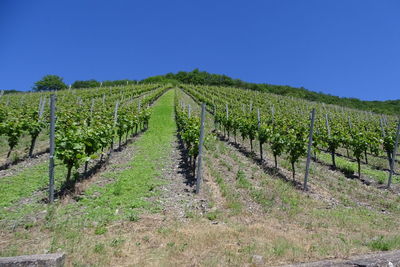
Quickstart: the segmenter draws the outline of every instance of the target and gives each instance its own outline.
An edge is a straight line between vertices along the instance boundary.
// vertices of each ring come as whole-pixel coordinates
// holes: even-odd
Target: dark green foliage
[[[158,76],[153,76],[145,79],[140,82],[143,83],[165,83],[163,84],[169,83],[175,85],[179,84],[181,82],[173,78],[169,78],[165,76],[161,75]]]
[[[56,75],[46,75],[40,80],[36,82],[33,88],[34,91],[48,91],[65,89],[67,88],[66,84],[63,82],[63,78],[60,77]]]
[[[99,87],[101,83],[93,79],[89,80],[78,80],[73,83],[71,87],[74,88],[88,88]]]
[[[19,90],[10,89],[12,90],[0,90],[0,91],[4,91],[4,95],[9,94],[22,93],[22,91],[17,91]]]
[[[102,86],[106,87],[115,86],[121,86],[129,84],[130,85],[135,84],[138,82],[135,80],[130,80],[126,79],[122,80],[114,80],[112,81],[108,80],[101,82],[94,79],[89,79],[91,80],[78,80],[73,83],[71,87],[74,88],[93,88]]]
[[[174,83],[182,83],[198,85],[230,86],[260,91],[306,99],[310,101],[320,102],[358,109],[371,111],[376,113],[395,114],[400,114],[400,100],[376,101],[364,101],[354,98],[343,98],[320,92],[316,92],[310,91],[302,87],[298,88],[285,85],[259,84],[246,82],[239,79],[234,79],[225,75],[213,74],[195,69],[194,71],[188,72],[181,71],[175,74],[173,73],[169,73],[165,75],[153,76],[141,81],[143,83],[153,83],[157,82]]]
[[[102,86],[123,86],[128,84],[129,85],[136,84],[137,82],[136,80],[132,80],[124,79],[122,80],[106,80],[102,82]]]

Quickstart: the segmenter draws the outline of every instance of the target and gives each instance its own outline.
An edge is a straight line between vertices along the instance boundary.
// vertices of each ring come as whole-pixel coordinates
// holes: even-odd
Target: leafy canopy
[[[36,82],[33,88],[34,91],[48,91],[66,89],[67,87],[67,85],[63,82],[63,78],[60,77],[56,75],[46,75],[40,80]]]

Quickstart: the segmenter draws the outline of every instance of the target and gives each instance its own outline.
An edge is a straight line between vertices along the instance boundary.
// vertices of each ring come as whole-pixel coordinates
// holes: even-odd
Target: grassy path
[[[172,143],[176,129],[173,114],[173,104],[174,92],[171,90],[159,99],[158,103],[154,106],[152,115],[149,124],[149,128],[134,144],[136,151],[132,160],[128,165],[128,169],[112,175],[116,181],[103,187],[94,185],[89,188],[84,197],[79,203],[85,207],[88,217],[101,221],[107,221],[115,219],[128,218],[134,219],[137,210],[144,209],[157,210],[157,207],[144,199],[157,193],[156,186],[163,182],[158,178],[161,174],[161,169],[165,164],[172,148]]]

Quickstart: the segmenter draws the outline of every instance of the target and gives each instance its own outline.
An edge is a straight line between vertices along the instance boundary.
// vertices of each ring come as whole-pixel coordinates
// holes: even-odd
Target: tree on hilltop
[[[35,83],[33,89],[35,91],[46,91],[59,90],[66,89],[67,87],[67,85],[63,82],[63,78],[59,76],[55,75],[46,75],[40,80],[36,82]]]

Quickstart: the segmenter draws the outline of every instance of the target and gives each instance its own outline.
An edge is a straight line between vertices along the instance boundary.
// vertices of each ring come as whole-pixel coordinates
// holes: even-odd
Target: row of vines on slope
[[[249,139],[250,149],[253,150],[253,142],[258,139],[261,149],[264,144],[269,144],[272,151],[276,168],[277,166],[277,157],[285,154],[292,166],[293,178],[295,177],[295,163],[305,155],[309,125],[309,111],[315,107],[317,113],[313,143],[314,156],[323,151],[330,152],[332,159],[332,167],[336,168],[335,156],[338,149],[342,148],[351,151],[358,165],[358,176],[361,176],[361,160],[364,159],[368,164],[368,155],[379,157],[386,154],[390,163],[393,156],[397,121],[395,117],[383,116],[378,114],[368,113],[296,99],[251,91],[233,88],[205,86],[191,86],[183,85],[182,89],[199,102],[207,103],[209,111],[215,115],[215,122],[228,137],[233,134],[235,142],[239,134],[243,140]],[[258,113],[261,114],[258,121]]]
[[[20,95],[14,95],[7,98],[0,98],[0,136],[8,145],[8,150],[5,157],[9,158],[11,153],[23,138],[30,138],[30,143],[27,156],[32,157],[36,142],[39,134],[48,129],[49,123],[49,92],[44,93],[31,93]],[[117,101],[126,101],[136,99],[144,96],[155,90],[157,86],[130,86],[128,87],[107,89],[103,88],[83,90],[66,90],[55,92],[58,99],[58,111],[71,110],[70,116],[74,115],[72,111],[77,109],[81,112],[92,115],[95,110],[107,108]]]
[[[84,163],[86,172],[89,161],[99,157],[101,162],[105,153],[113,150],[115,141],[118,141],[120,149],[123,138],[127,139],[142,129],[146,129],[151,114],[150,105],[169,88],[168,86],[152,85],[144,86],[129,86],[118,88],[103,88],[84,90],[63,90],[55,93],[57,98],[55,140],[56,150],[55,155],[59,162],[66,166],[67,170],[66,183],[70,183],[73,168],[78,168]],[[49,93],[32,93],[29,102],[24,100],[24,96],[15,96],[12,101],[0,102],[1,109],[0,124],[0,136],[7,139],[9,146],[9,155],[23,135],[28,135],[32,138],[30,152],[40,131],[49,131],[50,114],[46,104]]]
[[[199,150],[200,124],[200,119],[198,114],[194,114],[189,110],[185,108],[186,106],[184,102],[182,101],[178,90],[177,92],[176,90],[174,103],[175,107],[175,115],[178,133],[179,137],[183,143],[184,146],[188,154],[188,164],[191,168],[194,176],[196,167],[196,160],[198,156]]]

